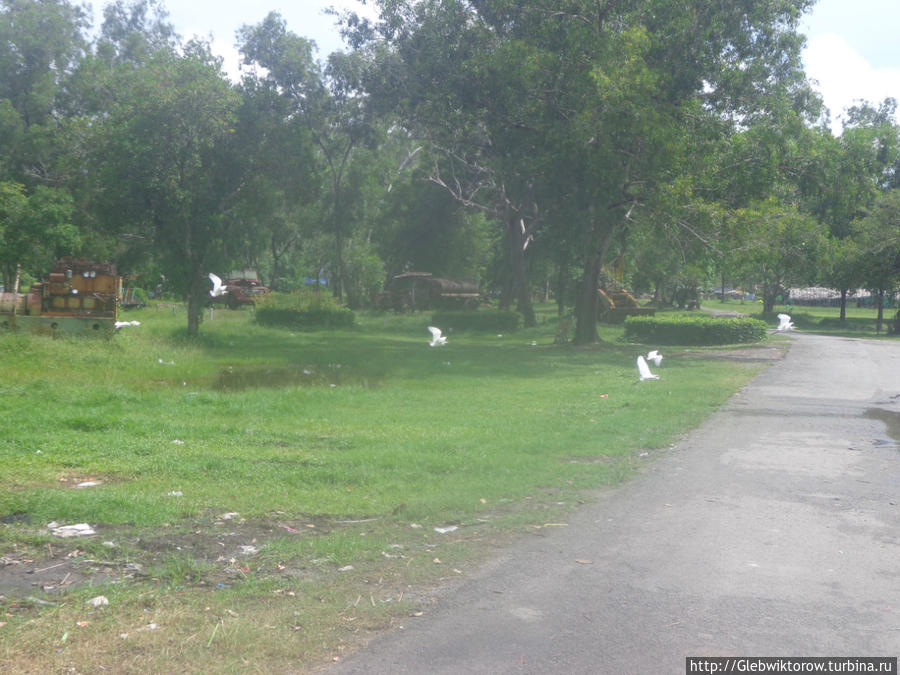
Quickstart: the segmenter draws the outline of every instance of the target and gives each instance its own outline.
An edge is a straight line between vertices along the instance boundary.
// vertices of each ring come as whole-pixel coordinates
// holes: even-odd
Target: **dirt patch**
[[[62,539],[52,537],[48,528],[30,530],[25,523],[16,523],[15,528],[50,537],[46,544],[12,543],[4,545],[0,557],[0,605],[15,606],[43,605],[85,584],[98,585],[143,580],[155,580],[167,583],[182,581],[197,585],[226,586],[242,577],[259,559],[259,555],[265,545],[278,539],[316,536],[327,533],[336,527],[349,526],[351,521],[317,519],[287,520],[279,519],[245,520],[237,514],[222,514],[216,518],[194,520],[183,527],[136,532],[128,529],[94,525],[95,535]],[[294,576],[304,573],[282,566],[281,570]]]
[[[790,345],[786,343],[782,345],[762,345],[742,347],[730,349],[697,351],[698,350],[686,350],[679,352],[676,356],[724,360],[739,362],[769,362],[783,359]]]

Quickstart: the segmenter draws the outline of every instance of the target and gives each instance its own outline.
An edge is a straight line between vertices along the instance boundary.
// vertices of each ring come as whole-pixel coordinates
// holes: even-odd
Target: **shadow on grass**
[[[353,329],[296,331],[262,328],[253,324],[222,326],[207,325],[194,337],[181,328],[172,332],[169,339],[172,346],[200,348],[218,370],[203,377],[213,389],[234,390],[261,387],[352,385],[376,387],[392,379],[423,380],[435,377],[488,377],[535,378],[573,374],[587,368],[631,366],[633,345],[616,344],[609,341],[587,347],[553,344],[554,324],[501,335],[489,335],[473,332],[450,332],[447,346],[428,347],[427,317],[368,317],[364,324]]]

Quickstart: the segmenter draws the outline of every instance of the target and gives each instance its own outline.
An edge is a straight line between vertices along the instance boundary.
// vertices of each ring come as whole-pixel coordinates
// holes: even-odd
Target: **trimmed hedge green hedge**
[[[256,303],[255,317],[258,324],[266,326],[289,328],[295,330],[307,330],[321,328],[349,328],[355,326],[355,314],[349,309],[338,305],[330,293],[317,293],[304,290],[292,293],[271,293]]]
[[[434,313],[431,319],[432,325],[439,327],[445,332],[449,330],[462,331],[468,330],[489,332],[504,331],[510,332],[518,329],[522,323],[522,316],[518,312],[502,310],[479,310],[475,311],[439,311]]]
[[[628,317],[625,322],[625,338],[630,341],[658,345],[715,345],[757,342],[765,338],[768,332],[768,326],[765,322],[755,319],[743,317],[737,318],[719,318],[704,316],[694,317]]]

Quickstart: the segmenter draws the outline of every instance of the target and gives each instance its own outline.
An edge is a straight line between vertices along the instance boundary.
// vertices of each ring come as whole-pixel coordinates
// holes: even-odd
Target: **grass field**
[[[725,350],[667,349],[658,381],[638,383],[634,358],[651,346],[624,344],[620,327],[602,328],[603,344],[588,348],[552,344],[558,322],[550,308],[541,308],[541,326],[503,335],[450,332],[448,346],[428,348],[428,315],[362,315],[355,330],[310,332],[264,329],[253,323],[251,311],[217,311],[194,340],[185,334],[183,309],[157,306],[127,313],[143,325],[124,329],[110,341],[0,334],[0,671],[23,673],[73,672],[164,673],[298,672],[338,657],[366,635],[429,610],[433,588],[465,577],[468,569],[514,536],[565,523],[566,514],[602,487],[620,482],[716,409],[761,368],[759,362],[728,359]],[[88,523],[97,535],[66,540],[50,535],[48,523]],[[95,607],[86,601],[102,596],[110,603]]]
[[[884,327],[880,333],[876,332],[877,322],[877,310],[872,307],[857,307],[855,302],[848,302],[844,321],[839,320],[839,307],[818,307],[797,305],[791,306],[777,305],[771,315],[763,315],[761,302],[749,302],[708,300],[703,303],[704,308],[713,310],[738,312],[761,318],[773,325],[777,325],[776,313],[787,313],[791,315],[796,328],[807,332],[871,338],[890,337],[888,329],[897,313],[897,308],[885,308],[883,314]]]

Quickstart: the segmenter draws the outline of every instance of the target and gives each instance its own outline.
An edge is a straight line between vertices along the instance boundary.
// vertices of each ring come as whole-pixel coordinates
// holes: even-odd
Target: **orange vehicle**
[[[0,293],[0,327],[28,329],[36,332],[78,334],[93,333],[110,335],[114,332],[118,314],[118,303],[122,294],[122,277],[117,274],[115,266],[107,262],[100,263],[81,258],[65,257],[56,261],[47,280],[33,284],[27,293]]]

